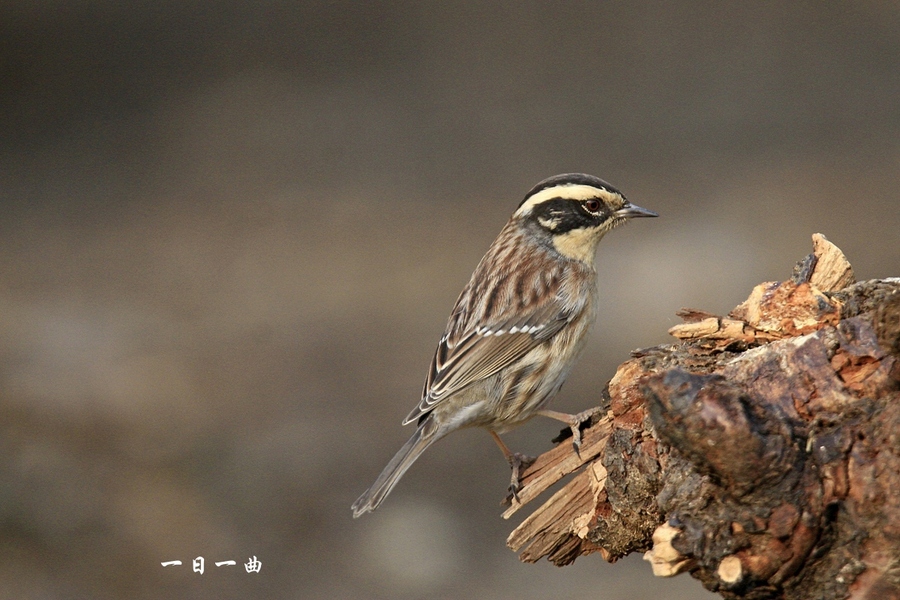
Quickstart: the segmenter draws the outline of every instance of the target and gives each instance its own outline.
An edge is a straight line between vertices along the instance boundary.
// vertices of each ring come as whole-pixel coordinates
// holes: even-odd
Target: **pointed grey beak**
[[[614,213],[616,217],[624,218],[647,217],[656,217],[659,215],[655,212],[626,202],[625,206]]]

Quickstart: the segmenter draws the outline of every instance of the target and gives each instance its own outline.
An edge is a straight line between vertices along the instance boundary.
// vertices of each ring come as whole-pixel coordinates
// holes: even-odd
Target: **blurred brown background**
[[[414,466],[379,511],[353,522],[349,508],[411,432],[399,423],[418,399],[426,368],[454,300],[476,263],[526,191],[540,179],[563,171],[587,171],[609,180],[662,218],[632,223],[601,243],[599,265],[605,308],[583,359],[553,407],[573,411],[597,404],[598,391],[632,349],[662,343],[682,305],[727,313],[757,282],[786,278],[820,231],[846,251],[860,279],[900,275],[900,5],[896,2],[471,3],[447,2],[0,2],[0,598],[591,598],[708,598],[689,577],[657,581],[637,556],[611,566],[590,555],[569,568],[520,564],[503,542],[515,523],[498,518],[509,470],[487,434],[463,431],[436,445]],[[534,455],[548,448],[560,425],[537,419],[506,437],[514,448]],[[247,574],[241,565],[254,555],[263,563],[260,574]],[[206,557],[206,574],[190,572],[195,556]],[[239,566],[215,568],[212,562],[231,559]]]

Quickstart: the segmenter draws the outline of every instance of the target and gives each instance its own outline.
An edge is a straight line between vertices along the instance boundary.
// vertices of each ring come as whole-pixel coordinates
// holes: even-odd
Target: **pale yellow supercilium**
[[[553,198],[562,197],[568,200],[579,201],[595,198],[608,202],[612,201],[613,205],[624,203],[624,199],[620,195],[612,193],[606,190],[588,185],[570,185],[561,189],[561,186],[553,186],[535,194],[520,206],[513,216],[522,216],[530,213],[535,206]]]

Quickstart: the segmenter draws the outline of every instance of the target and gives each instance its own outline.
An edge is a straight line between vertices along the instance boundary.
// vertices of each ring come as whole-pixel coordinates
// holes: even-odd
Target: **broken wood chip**
[[[681,340],[709,340],[715,342],[718,347],[723,348],[736,342],[740,342],[748,345],[757,345],[778,339],[770,333],[757,330],[741,320],[725,317],[710,317],[697,322],[686,323],[674,326],[668,330],[669,334]]]
[[[501,515],[507,520],[522,507],[567,475],[577,470],[583,465],[597,456],[605,446],[611,427],[612,415],[608,414],[583,432],[580,450],[577,454],[570,442],[564,441],[552,449],[538,457],[534,463],[526,468],[521,478],[521,487],[517,493],[518,500],[510,496],[503,502],[510,507]]]
[[[557,565],[568,564],[581,554],[602,550],[587,538],[597,505],[605,499],[606,470],[598,463],[593,463],[578,474],[511,532],[507,540],[507,546],[517,552],[521,550],[520,559],[525,562],[535,562],[545,556]]]
[[[650,563],[654,575],[658,577],[672,577],[692,566],[692,561],[674,548],[671,542],[682,533],[681,530],[665,522],[655,530],[652,536],[653,548],[644,554],[643,559]]]
[[[669,334],[680,339],[695,339],[705,337],[709,337],[718,332],[720,328],[720,321],[718,317],[713,316],[697,321],[689,321],[680,325],[676,325],[668,330]]]
[[[737,307],[729,314],[730,318],[742,321],[754,329],[767,335],[772,339],[778,339],[811,333],[827,325],[837,325],[840,319],[842,304],[836,299],[828,297],[810,283],[796,284],[791,280],[783,282],[769,282],[757,285],[753,290],[747,300]]]
[[[843,253],[822,234],[813,234],[813,253],[799,263],[791,280],[783,282],[766,282],[755,287],[748,298],[723,318],[699,309],[683,308],[675,313],[686,322],[669,329],[669,334],[681,340],[710,340],[720,349],[737,342],[749,345],[756,345],[779,339],[813,332],[826,325],[834,325],[840,320],[841,302],[822,293],[842,289],[855,281],[852,268]]]
[[[809,279],[809,283],[819,290],[824,292],[840,290],[856,282],[855,276],[851,265],[841,250],[820,233],[812,235],[813,245],[813,251],[816,261]]]
[[[740,581],[743,577],[743,566],[738,556],[734,555],[730,555],[723,558],[717,569],[717,576],[726,584],[732,585]]]

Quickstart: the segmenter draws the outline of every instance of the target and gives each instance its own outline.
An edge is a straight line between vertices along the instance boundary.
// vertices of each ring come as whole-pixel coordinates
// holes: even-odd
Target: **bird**
[[[475,269],[455,303],[428,370],[421,399],[401,424],[416,423],[416,430],[371,485],[352,505],[353,518],[375,510],[414,462],[431,445],[453,431],[477,426],[489,431],[512,469],[510,491],[515,498],[521,472],[531,459],[510,450],[499,435],[540,414],[570,425],[576,452],[580,443],[580,426],[592,410],[574,415],[544,409],[545,404],[559,391],[582,349],[599,309],[595,252],[598,244],[607,232],[637,217],[658,217],[657,213],[632,204],[617,188],[597,177],[581,173],[565,173],[541,181],[527,193]]]

